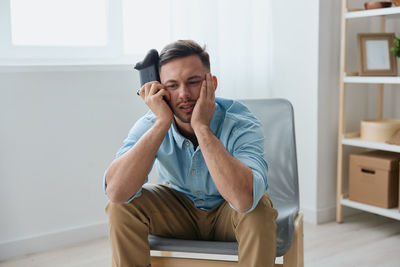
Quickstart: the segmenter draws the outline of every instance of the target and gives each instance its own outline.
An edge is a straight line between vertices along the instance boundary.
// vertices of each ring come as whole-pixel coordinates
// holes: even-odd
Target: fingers
[[[170,93],[165,89],[161,89],[154,95],[156,95],[160,96],[164,98],[164,96],[166,100],[169,101],[170,101]]]
[[[206,76],[206,97],[211,98],[209,99],[214,99],[215,97],[215,91],[213,78],[211,73],[207,73]]]
[[[144,100],[147,96],[151,95],[154,95],[160,90],[164,88],[162,84],[158,82],[148,82],[141,88],[137,91],[137,94],[141,96]]]
[[[203,80],[200,91],[200,95],[199,98],[205,98],[207,95],[207,84],[206,80]],[[207,75],[206,76],[207,78]]]
[[[163,85],[162,85],[159,83],[153,83],[150,88],[149,93],[150,95],[154,95],[157,94],[158,91],[164,88]]]

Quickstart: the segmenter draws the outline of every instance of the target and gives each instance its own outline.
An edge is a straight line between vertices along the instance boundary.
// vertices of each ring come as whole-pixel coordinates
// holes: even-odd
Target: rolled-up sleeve
[[[232,136],[234,141],[232,156],[233,156],[251,169],[253,174],[253,203],[250,209],[243,213],[249,213],[256,207],[259,201],[264,194],[268,187],[267,177],[268,165],[264,158],[264,135],[260,124],[258,122],[254,123],[251,123],[234,131]],[[231,205],[232,208],[236,209]]]
[[[136,122],[129,132],[127,138],[123,142],[123,146],[119,148],[117,152],[114,161],[120,157],[131,149],[139,140],[153,125],[155,121],[153,114],[149,111],[146,115]],[[108,169],[104,172],[103,179],[103,188],[105,195],[106,193],[107,185],[106,181],[107,173]],[[141,195],[141,187],[130,199],[125,202],[126,203],[130,202],[135,198]],[[148,183],[148,178],[147,176],[144,183]],[[151,166],[150,170],[153,168]],[[153,162],[154,165],[154,159]]]

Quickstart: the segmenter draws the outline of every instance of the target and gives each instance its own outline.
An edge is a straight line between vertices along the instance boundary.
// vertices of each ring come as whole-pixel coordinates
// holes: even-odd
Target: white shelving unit
[[[350,11],[349,11],[346,6],[345,18],[347,19],[360,18],[364,17],[383,16],[396,15],[400,14],[400,7],[383,8],[379,9],[364,10]]]
[[[361,203],[344,198],[341,199],[341,204],[344,206],[366,211],[376,214],[395,219],[400,220],[400,214],[397,208],[387,209],[374,206]]]
[[[362,148],[381,150],[387,151],[396,152],[400,153],[400,146],[383,143],[366,141],[359,138],[343,138],[342,140],[342,144],[345,145],[359,147],[364,147]]]
[[[351,83],[370,84],[400,84],[400,77],[394,77],[386,76],[388,77],[382,76],[344,76],[344,83]]]
[[[378,88],[378,113],[377,118],[382,118],[383,104],[383,88],[385,84],[400,84],[400,77],[372,76],[355,76],[347,75],[346,70],[346,42],[347,20],[352,19],[370,17],[380,17],[380,31],[385,33],[385,19],[389,17],[395,19],[400,19],[400,7],[396,7],[368,10],[362,10],[352,11],[348,9],[348,0],[342,0],[341,46],[340,67],[340,97],[338,147],[337,176],[337,199],[336,222],[342,222],[342,206],[345,206],[377,214],[395,219],[400,220],[400,213],[398,208],[386,209],[357,202],[346,199],[347,194],[343,191],[344,178],[343,167],[344,155],[343,150],[344,146],[352,146],[370,149],[376,149],[400,153],[400,146],[385,143],[371,142],[361,140],[357,134],[351,133],[346,133],[346,117],[345,110],[346,84],[377,84]]]

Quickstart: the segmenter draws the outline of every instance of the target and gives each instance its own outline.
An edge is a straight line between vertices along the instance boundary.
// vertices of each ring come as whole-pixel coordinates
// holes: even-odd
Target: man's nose
[[[184,84],[180,86],[179,91],[179,97],[182,99],[187,100],[185,99],[190,99],[190,89]]]

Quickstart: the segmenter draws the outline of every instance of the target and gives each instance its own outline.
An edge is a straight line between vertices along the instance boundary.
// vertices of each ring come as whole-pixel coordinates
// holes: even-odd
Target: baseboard
[[[311,223],[313,224],[317,224],[317,211],[314,209],[306,207],[301,207],[300,210],[301,213],[303,213],[304,217],[303,217],[305,222]]]
[[[320,208],[316,210],[317,209],[306,208],[308,207],[303,207],[302,206],[301,211],[304,215],[304,221],[307,222],[314,224],[320,224],[328,222],[331,222],[336,220],[336,206],[332,206],[330,207]],[[354,215],[360,213],[360,211],[355,209],[353,209],[346,207],[342,207],[343,217]]]
[[[99,223],[77,227],[43,234],[18,240],[9,241],[0,243],[0,261],[3,260],[23,255],[42,251],[55,248],[68,246],[87,241],[107,236],[108,232],[108,226],[107,222],[99,222]]]

